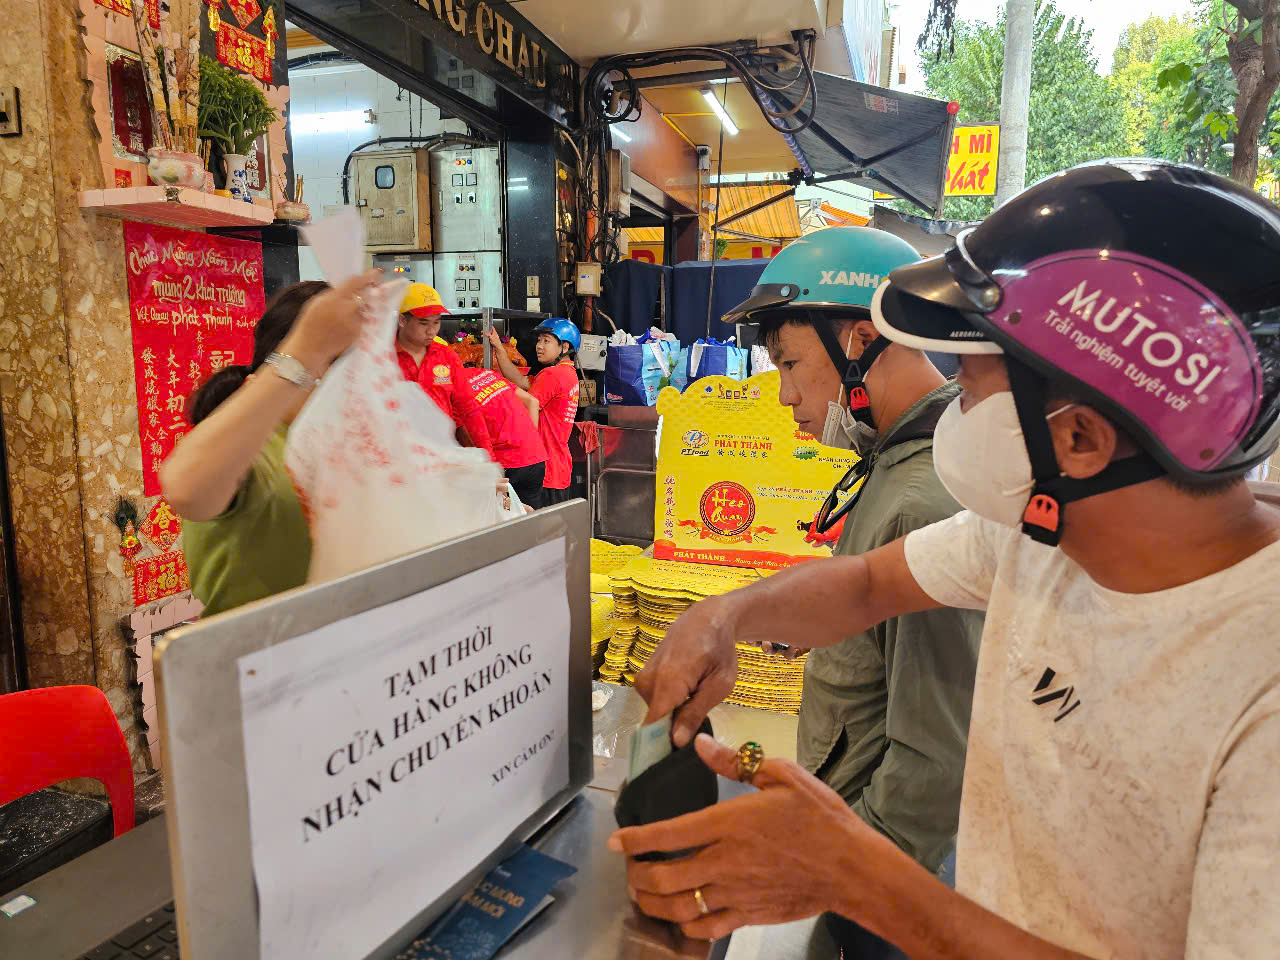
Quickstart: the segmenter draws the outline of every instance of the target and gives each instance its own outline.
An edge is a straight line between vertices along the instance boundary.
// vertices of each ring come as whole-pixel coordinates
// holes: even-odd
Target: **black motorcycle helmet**
[[[894,270],[873,301],[873,318],[883,335],[912,347],[956,353],[1004,353],[1036,484],[1024,520],[1024,531],[1043,542],[1057,543],[1064,504],[1167,473],[1193,485],[1239,475],[1272,455],[1280,435],[1280,208],[1229,180],[1192,166],[1128,158],[1084,164],[1041,180],[961,236],[947,254]],[[1145,454],[1117,462],[1086,482],[1061,477],[1044,413],[1049,383],[1066,386],[1134,436]]]

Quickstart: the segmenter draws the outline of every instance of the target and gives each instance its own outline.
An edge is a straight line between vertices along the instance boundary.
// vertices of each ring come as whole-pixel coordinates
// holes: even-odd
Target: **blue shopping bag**
[[[721,341],[711,338],[704,338],[682,349],[672,377],[672,385],[683,392],[688,385],[706,376],[726,376],[739,381],[748,378],[748,351],[735,345],[733,340]]]
[[[605,377],[605,389],[606,403],[615,405],[654,406],[661,388],[669,383],[675,358],[674,350],[676,346],[673,341],[651,339],[646,334],[634,345],[610,346],[606,354]]]

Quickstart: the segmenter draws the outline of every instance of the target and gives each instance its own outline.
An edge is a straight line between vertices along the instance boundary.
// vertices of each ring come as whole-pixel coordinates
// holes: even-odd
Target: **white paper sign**
[[[253,864],[258,891],[261,955],[276,960],[364,957],[477,865],[522,822],[568,784],[568,674],[570,625],[562,538],[429,590],[239,659]]]

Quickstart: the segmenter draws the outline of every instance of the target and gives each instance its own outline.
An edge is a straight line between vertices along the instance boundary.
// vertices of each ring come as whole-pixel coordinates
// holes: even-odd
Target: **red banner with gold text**
[[[220,22],[216,43],[217,56],[219,61],[235,70],[249,74],[265,84],[272,83],[272,58],[266,41],[246,32],[224,20]]]
[[[253,330],[264,309],[261,244],[127,221],[124,229],[145,496],[159,495],[158,467],[190,427],[185,408],[194,389],[213,372],[229,365],[251,363],[253,348]]]
[[[189,572],[185,557],[181,551],[174,551],[140,561],[135,564],[133,575],[134,606],[140,606],[190,589]]]

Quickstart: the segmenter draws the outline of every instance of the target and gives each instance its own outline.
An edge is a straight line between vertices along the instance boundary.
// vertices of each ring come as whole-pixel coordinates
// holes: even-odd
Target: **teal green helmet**
[[[869,319],[873,295],[894,269],[921,261],[919,253],[905,241],[887,232],[866,227],[829,227],[800,238],[779,252],[766,267],[750,297],[724,317],[726,323],[758,324],[767,319],[788,318],[810,322],[842,379],[852,416],[863,422],[874,426],[863,376],[890,342],[881,335],[867,345],[858,359],[849,359],[836,336],[834,320]]]
[[[841,313],[852,307],[868,316],[874,292],[895,268],[920,261],[920,254],[907,242],[882,230],[851,226],[826,228],[800,238],[783,249],[768,264],[749,298],[723,317],[726,323],[757,323],[763,318],[755,315],[763,312],[791,308],[831,310]]]

